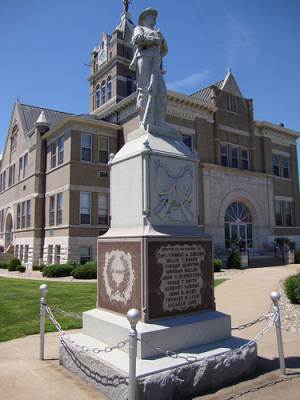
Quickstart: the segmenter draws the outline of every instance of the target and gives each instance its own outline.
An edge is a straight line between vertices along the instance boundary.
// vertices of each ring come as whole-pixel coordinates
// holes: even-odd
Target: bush
[[[95,261],[91,261],[84,264],[85,265],[80,265],[73,269],[72,276],[76,279],[96,279],[97,277],[97,262]]]
[[[300,263],[300,248],[297,248],[295,252],[295,263]]]
[[[240,253],[238,252],[232,252],[229,256],[227,262],[227,268],[230,269],[240,269],[240,259],[241,261]]]
[[[284,290],[286,295],[291,302],[292,303],[296,304],[300,304],[300,273],[298,273],[298,274],[287,277],[285,281],[284,282]]]
[[[7,263],[2,262],[1,264],[0,262],[0,269],[8,269],[8,267]]]
[[[32,265],[32,270],[35,271],[42,271],[44,266],[43,265],[41,266],[34,265],[33,267]]]
[[[8,265],[8,270],[11,271],[17,271],[18,267],[21,266],[21,262],[18,258],[15,258],[11,259]]]
[[[52,265],[44,266],[42,270],[42,275],[45,277],[53,278],[54,277],[61,277],[70,276],[72,272],[73,268],[71,265],[67,264],[54,264]]]
[[[218,258],[215,258],[214,260],[213,258],[214,272],[220,272],[221,270],[222,264],[222,260]]]
[[[22,273],[24,273],[26,271],[26,267],[21,265],[17,267],[17,270]]]
[[[67,264],[72,266],[74,268],[72,269],[79,267],[81,264],[78,262],[73,260],[69,260]]]

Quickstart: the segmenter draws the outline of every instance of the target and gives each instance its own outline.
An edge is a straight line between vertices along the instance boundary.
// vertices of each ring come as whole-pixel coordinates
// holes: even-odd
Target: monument
[[[167,99],[164,79],[163,58],[168,52],[167,42],[160,30],[155,28],[157,11],[149,7],[141,13],[132,39],[136,49],[130,68],[136,69],[137,95],[137,108],[141,126],[129,135],[126,143],[117,154],[110,157],[111,177],[111,226],[108,232],[98,239],[98,276],[97,307],[83,314],[83,333],[73,335],[75,341],[87,346],[114,345],[128,336],[128,325],[126,314],[130,308],[139,309],[142,321],[138,323],[138,357],[137,370],[139,399],[173,399],[196,394],[201,391],[235,379],[252,371],[256,362],[256,347],[248,348],[233,357],[229,364],[217,362],[197,363],[187,363],[184,357],[168,358],[163,349],[199,358],[237,348],[245,342],[231,336],[231,316],[215,311],[212,258],[212,241],[198,224],[198,156],[184,144],[180,132],[166,124]],[[76,357],[98,371],[98,375],[123,376],[128,375],[128,362],[127,347],[108,354],[98,354],[98,362],[86,353],[81,354],[74,346]],[[113,399],[126,399],[125,383],[112,387],[98,382],[98,387]],[[78,373],[85,374],[62,345],[60,357],[61,363]]]

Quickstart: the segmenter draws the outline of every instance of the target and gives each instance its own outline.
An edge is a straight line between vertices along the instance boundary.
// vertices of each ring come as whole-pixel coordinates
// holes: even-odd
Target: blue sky
[[[131,7],[132,18],[135,22],[141,10],[149,6],[159,9],[158,25],[168,40],[169,53],[165,61],[167,87],[188,94],[224,78],[227,68],[231,67],[244,96],[254,99],[255,119],[277,123],[282,122],[291,129],[300,130],[300,109],[298,95],[300,87],[300,0],[188,0],[184,1],[164,0],[133,0]],[[0,0],[0,47],[1,51],[0,76],[0,149],[3,148],[14,102],[17,97],[24,103],[76,113],[88,112],[89,92],[87,79],[89,72],[88,64],[91,50],[98,42],[102,31],[112,32],[119,20],[122,7],[122,0]]]

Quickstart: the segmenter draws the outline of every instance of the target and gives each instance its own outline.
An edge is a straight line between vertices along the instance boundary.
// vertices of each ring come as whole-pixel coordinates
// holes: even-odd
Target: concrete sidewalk
[[[38,335],[31,336],[6,342],[0,343],[0,400],[6,400],[68,400],[86,400],[101,399],[105,400],[105,396],[58,364],[59,334],[47,334],[46,341],[46,361],[39,361],[38,357],[39,341]],[[220,390],[213,394],[202,396],[200,400],[228,400],[241,397],[246,400],[271,399],[282,395],[288,400],[300,399],[300,336],[284,332],[285,354],[287,358],[288,376],[283,378],[277,370],[278,366],[276,341],[274,329],[258,343],[258,351],[260,358],[258,376],[238,384]],[[289,266],[250,269],[234,274],[227,274],[228,280],[216,288],[216,295],[217,309],[232,315],[232,322],[233,326],[253,320],[268,311],[270,306],[270,293],[277,288],[279,281],[300,269],[300,265],[291,265]],[[263,323],[242,331],[234,331],[237,336],[251,339],[261,330],[264,325]]]

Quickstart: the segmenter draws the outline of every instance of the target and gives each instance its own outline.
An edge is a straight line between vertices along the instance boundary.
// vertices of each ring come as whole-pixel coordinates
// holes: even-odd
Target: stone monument
[[[139,398],[173,399],[195,394],[204,389],[235,379],[252,371],[256,361],[256,349],[245,350],[241,357],[235,357],[231,364],[232,369],[209,362],[204,369],[199,363],[187,364],[183,359],[166,357],[162,349],[203,357],[208,354],[220,354],[226,350],[239,347],[243,341],[231,337],[231,316],[215,311],[211,239],[198,224],[198,156],[182,142],[181,133],[166,123],[167,100],[163,66],[163,59],[168,50],[164,35],[155,27],[157,10],[149,8],[141,13],[132,39],[136,49],[130,68],[135,69],[137,76],[137,108],[140,119],[140,127],[129,135],[126,143],[115,156],[111,155],[111,229],[98,239],[98,277],[97,308],[83,314],[83,333],[74,335],[74,340],[97,347],[101,343],[112,346],[128,336],[127,310],[137,307],[142,317],[137,327],[139,337],[137,373]],[[128,375],[128,356],[126,352],[120,350],[100,356],[98,365],[86,354],[76,354],[80,359],[102,373]],[[99,387],[112,398],[125,399],[124,388],[109,388],[98,383]],[[61,362],[76,372],[83,374],[63,347],[61,351]],[[179,370],[181,378],[175,377]]]

